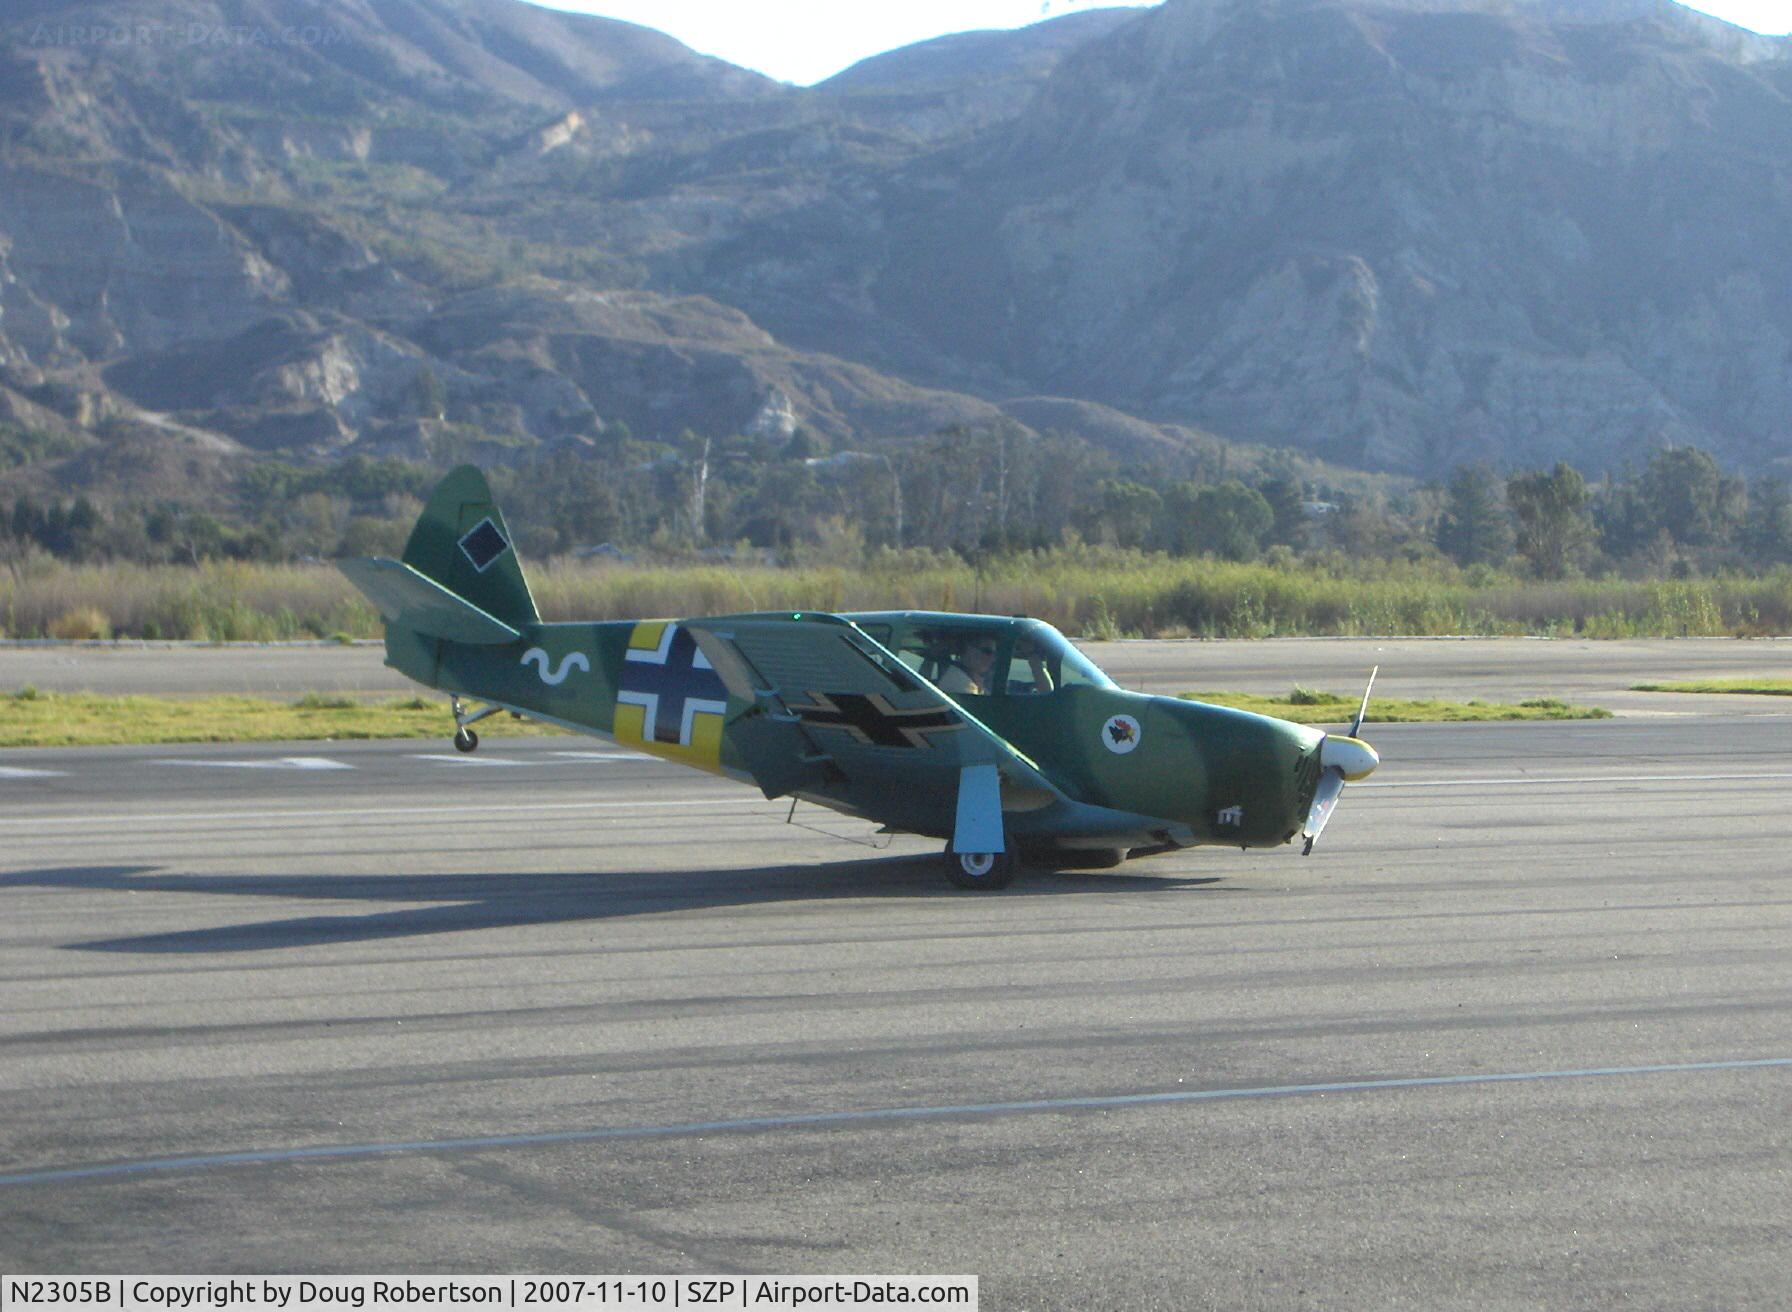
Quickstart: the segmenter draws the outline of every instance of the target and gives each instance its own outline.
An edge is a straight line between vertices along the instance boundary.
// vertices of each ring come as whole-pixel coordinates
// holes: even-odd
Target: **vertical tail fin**
[[[466,464],[450,472],[435,488],[410,536],[402,556],[404,563],[502,622],[517,628],[538,622],[539,614],[513,545],[513,539],[481,470]]]

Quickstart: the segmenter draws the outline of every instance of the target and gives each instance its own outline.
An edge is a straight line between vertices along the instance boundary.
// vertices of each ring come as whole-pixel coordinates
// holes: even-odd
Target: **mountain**
[[[1014,32],[962,34],[878,56],[808,91],[777,84],[636,26],[494,0],[12,0],[0,18],[0,425],[45,435],[8,481],[185,486],[232,462],[392,454],[437,461],[543,444],[588,447],[621,423],[643,438],[746,431],[779,441],[803,427],[836,446],[898,441],[951,425],[1004,423],[1079,437],[1130,463],[1201,468],[1229,443],[1283,445],[1342,466],[1433,476],[1466,459],[1618,467],[1662,443],[1695,442],[1751,468],[1792,459],[1792,55],[1792,42],[1752,36],[1662,0],[1170,0],[1154,10],[1090,10]]]
[[[108,491],[210,489],[243,461],[394,455],[420,460],[500,458],[528,444],[591,444],[619,425],[651,440],[691,429],[783,440],[804,427],[826,446],[1013,420],[1026,406],[880,372],[817,343],[793,347],[675,273],[683,260],[854,169],[880,169],[932,142],[905,121],[921,113],[950,139],[1017,106],[1075,40],[1114,25],[1100,13],[987,46],[1002,92],[964,86],[965,56],[893,97],[876,77],[865,94],[806,95],[693,52],[648,29],[500,0],[30,0],[0,22],[0,425],[50,436],[31,448],[46,458],[7,477],[16,486],[50,482]],[[1187,466],[1220,450],[1210,435],[1068,404],[1053,413],[1120,454]]]
[[[824,99],[833,111],[878,129],[934,141],[961,138],[1021,113],[1044,79],[1070,51],[1139,17],[1138,8],[1118,7],[1073,12],[1016,30],[987,30],[951,34],[872,56],[815,86],[810,98]]]
[[[1481,457],[1508,464],[1569,457],[1598,468],[1638,459],[1651,444],[1697,442],[1749,466],[1788,456],[1792,290],[1784,259],[1792,233],[1792,70],[1787,41],[1751,37],[1664,2],[1480,4],[1459,0],[1173,0],[1065,55],[1020,116],[910,163],[884,184],[876,224],[851,216],[864,251],[853,293],[868,306],[856,353],[884,367],[968,386],[989,380],[1094,399],[1124,411],[1302,447],[1342,463],[1424,473]],[[763,294],[751,260],[714,273],[719,291],[794,341],[810,332],[806,305],[842,295],[835,270]]]
[[[480,104],[522,103],[550,109],[634,99],[726,99],[771,94],[781,88],[770,79],[696,53],[662,33],[620,21],[550,10],[509,0],[10,0],[0,30],[15,57],[106,85],[155,83],[182,99],[260,105],[273,116],[309,117],[404,100],[462,113]]]
[[[1076,47],[1139,17],[1137,8],[1113,7],[1069,13],[1016,30],[986,30],[955,33],[917,43],[867,58],[817,85],[817,91],[834,95],[859,92],[903,92],[928,87],[1043,75]]]

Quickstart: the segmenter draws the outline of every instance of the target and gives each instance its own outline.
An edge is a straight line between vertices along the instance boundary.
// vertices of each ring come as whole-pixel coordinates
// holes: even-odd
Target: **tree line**
[[[617,424],[597,443],[505,452],[506,463],[485,462],[523,550],[538,556],[579,553],[608,544],[614,553],[670,559],[722,555],[805,563],[859,564],[878,551],[931,551],[976,560],[1073,544],[1096,544],[1172,556],[1293,562],[1324,557],[1440,563],[1554,579],[1583,574],[1652,577],[1766,570],[1792,562],[1792,501],[1784,480],[1734,476],[1696,446],[1658,449],[1640,469],[1590,480],[1569,463],[1502,474],[1482,463],[1459,468],[1446,482],[1413,486],[1362,479],[1345,488],[1311,476],[1293,457],[1271,456],[1247,470],[1229,471],[1224,459],[1191,458],[1177,474],[1125,463],[1083,441],[1001,423],[831,454],[815,435],[708,438],[689,432],[670,442],[640,442]],[[259,461],[240,472],[228,506],[18,498],[0,510],[0,547],[12,561],[35,552],[66,559],[194,563],[214,559],[285,560],[397,553],[440,469],[413,462],[354,458],[321,468]]]
[[[1505,566],[1516,558],[1533,576],[1549,579],[1614,570],[1648,577],[1767,569],[1792,562],[1792,499],[1785,481],[1772,475],[1749,480],[1725,473],[1710,453],[1692,446],[1658,449],[1640,472],[1590,483],[1571,463],[1559,462],[1551,469],[1521,472],[1502,478],[1483,464],[1460,468],[1447,486],[1435,538],[1438,549],[1461,565]]]

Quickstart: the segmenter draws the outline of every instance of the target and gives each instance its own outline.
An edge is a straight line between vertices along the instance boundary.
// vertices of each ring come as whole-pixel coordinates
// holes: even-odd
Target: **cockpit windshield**
[[[1008,691],[1027,693],[1049,692],[1072,684],[1086,684],[1104,688],[1116,687],[1111,679],[1052,626],[1038,621],[1029,621],[1016,627],[1014,644],[1008,675]]]
[[[857,621],[862,629],[923,677],[951,695],[1042,695],[1076,684],[1113,688],[1113,682],[1051,625],[1032,620],[999,621],[918,615],[874,619],[868,616]]]

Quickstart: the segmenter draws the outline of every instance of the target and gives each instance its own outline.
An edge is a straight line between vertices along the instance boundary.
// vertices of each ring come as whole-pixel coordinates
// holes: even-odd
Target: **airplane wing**
[[[723,617],[683,622],[732,695],[750,703],[750,709],[729,723],[730,737],[767,797],[823,790],[896,829],[950,834],[958,852],[1002,852],[1003,812],[1035,810],[1067,799],[1033,762],[849,621],[833,614],[784,614]]]

